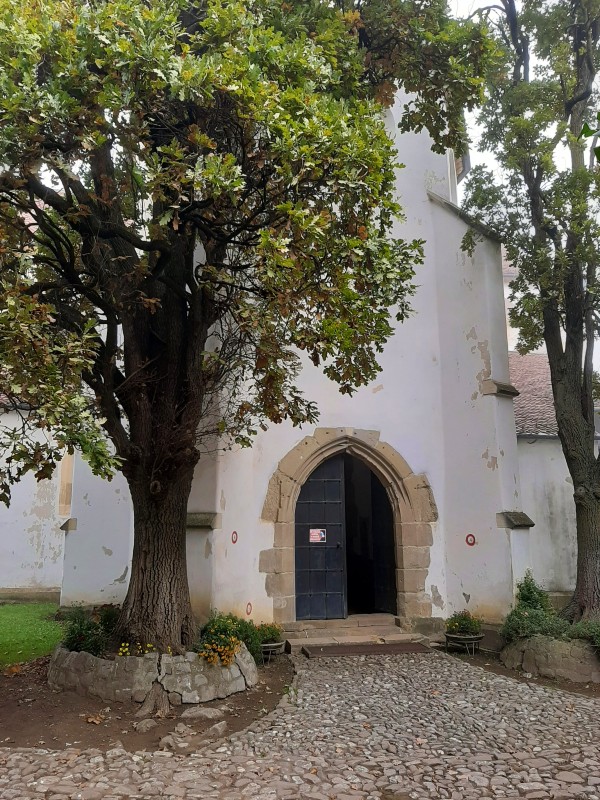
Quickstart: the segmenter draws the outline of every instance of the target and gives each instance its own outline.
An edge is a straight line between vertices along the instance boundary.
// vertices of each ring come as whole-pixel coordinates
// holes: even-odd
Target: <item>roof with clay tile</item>
[[[550,370],[546,353],[533,353],[525,355],[521,355],[516,352],[509,352],[509,362],[511,382],[519,392],[519,396],[514,398],[514,406],[517,435],[557,436],[558,433],[551,385]]]

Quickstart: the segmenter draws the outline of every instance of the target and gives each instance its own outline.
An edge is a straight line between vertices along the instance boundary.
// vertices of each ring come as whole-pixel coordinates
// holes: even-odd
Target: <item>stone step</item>
[[[327,629],[342,629],[367,627],[371,628],[380,626],[385,627],[395,626],[400,624],[398,618],[391,614],[378,613],[376,614],[363,614],[351,615],[344,619],[310,620],[304,620],[293,622],[288,622],[283,625],[284,632],[289,633]]]
[[[401,629],[396,626],[387,624],[389,625],[350,627],[338,627],[318,628],[306,630],[287,631],[283,634],[288,638],[298,639],[317,638],[325,638],[334,639],[340,637],[366,637],[367,639],[381,637],[401,633]]]
[[[295,653],[300,652],[301,648],[307,646],[320,646],[338,644],[367,644],[373,642],[393,643],[398,642],[417,642],[428,643],[427,638],[419,634],[411,633],[394,632],[387,632],[382,635],[365,628],[364,632],[348,633],[344,631],[332,636],[330,632],[315,632],[315,636],[291,638],[287,638],[285,649],[287,653]]]

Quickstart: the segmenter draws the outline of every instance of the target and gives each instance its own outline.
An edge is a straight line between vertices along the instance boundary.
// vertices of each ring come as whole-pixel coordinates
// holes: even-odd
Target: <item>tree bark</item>
[[[600,499],[599,492],[581,486],[576,488],[575,492],[578,554],[577,559],[577,575],[576,586],[573,597],[563,612],[564,617],[574,622],[590,619],[600,620]]]
[[[160,651],[177,653],[192,645],[197,633],[190,600],[186,554],[186,515],[193,474],[193,466],[182,474],[174,475],[171,481],[158,487],[145,481],[130,480],[130,486],[134,515],[134,543],[130,582],[117,627],[117,635],[124,641],[139,643],[143,646],[150,644]]]

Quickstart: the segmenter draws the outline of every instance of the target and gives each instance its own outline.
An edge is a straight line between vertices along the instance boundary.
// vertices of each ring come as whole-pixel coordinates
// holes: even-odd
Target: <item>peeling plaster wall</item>
[[[124,599],[127,590],[133,539],[133,523],[129,490],[125,480],[119,473],[110,481],[105,481],[93,475],[88,465],[77,455],[75,459],[73,483],[72,518],[76,519],[76,529],[67,531],[65,541],[64,574],[61,596],[61,605],[119,603]]]
[[[440,341],[444,402],[442,407],[445,472],[443,482],[445,514],[439,516],[446,538],[448,613],[467,607],[489,621],[499,621],[508,610],[512,601],[514,584],[512,539],[510,531],[497,528],[496,512],[521,509],[517,448],[512,398],[484,393],[484,381],[509,382],[507,347],[500,246],[488,240],[480,243],[471,257],[461,251],[460,244],[467,227],[460,219],[448,220],[444,208],[436,207],[435,222],[437,253],[438,297],[437,308],[442,334]]]
[[[133,541],[133,515],[129,489],[123,475],[117,474],[110,483],[94,476],[85,462],[76,455],[74,471],[72,518],[76,520],[76,528],[65,534],[64,577],[61,595],[61,605],[121,603],[125,597],[129,582]],[[212,533],[209,528],[188,529],[187,538],[187,557],[192,607],[199,619],[204,620],[209,616],[212,605]],[[216,485],[216,458],[208,455],[196,471],[195,482],[189,505],[189,512],[201,512],[214,509]]]
[[[576,557],[577,552],[575,506],[573,498],[573,486],[558,438],[536,438],[518,437],[518,451],[522,482],[524,508],[536,524],[529,532],[532,569],[535,577],[548,591],[565,592],[574,590],[576,577]]]
[[[32,594],[46,590],[58,590],[62,581],[64,534],[60,527],[65,518],[58,515],[59,490],[59,469],[50,479],[37,482],[30,472],[20,482],[12,487],[12,500],[9,509],[0,503],[0,590],[11,589],[31,590]],[[17,414],[2,414],[2,425],[17,425]]]

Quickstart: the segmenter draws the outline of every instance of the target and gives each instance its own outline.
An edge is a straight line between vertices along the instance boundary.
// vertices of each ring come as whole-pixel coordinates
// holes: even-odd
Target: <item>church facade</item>
[[[411,623],[431,626],[463,607],[491,622],[499,622],[511,607],[516,583],[535,561],[530,532],[537,510],[523,507],[513,400],[516,393],[510,382],[500,243],[485,235],[470,257],[460,247],[469,224],[458,207],[454,158],[432,153],[426,134],[398,134],[394,110],[388,119],[404,168],[398,171],[398,195],[407,215],[397,235],[425,240],[425,261],[417,273],[412,316],[400,326],[381,356],[382,371],[376,381],[346,398],[312,365],[306,364],[300,386],[320,408],[320,422],[314,427],[271,426],[256,437],[252,448],[229,450],[204,457],[198,465],[188,509],[188,568],[194,609],[202,619],[213,609],[284,623],[308,619],[338,618],[355,613],[390,612]],[[132,545],[132,519],[127,487],[120,475],[109,484],[94,478],[78,459],[67,477],[69,502],[54,522],[62,529],[64,558],[60,591],[62,604],[120,602],[126,593]],[[3,564],[10,555],[7,534],[3,534]]]

